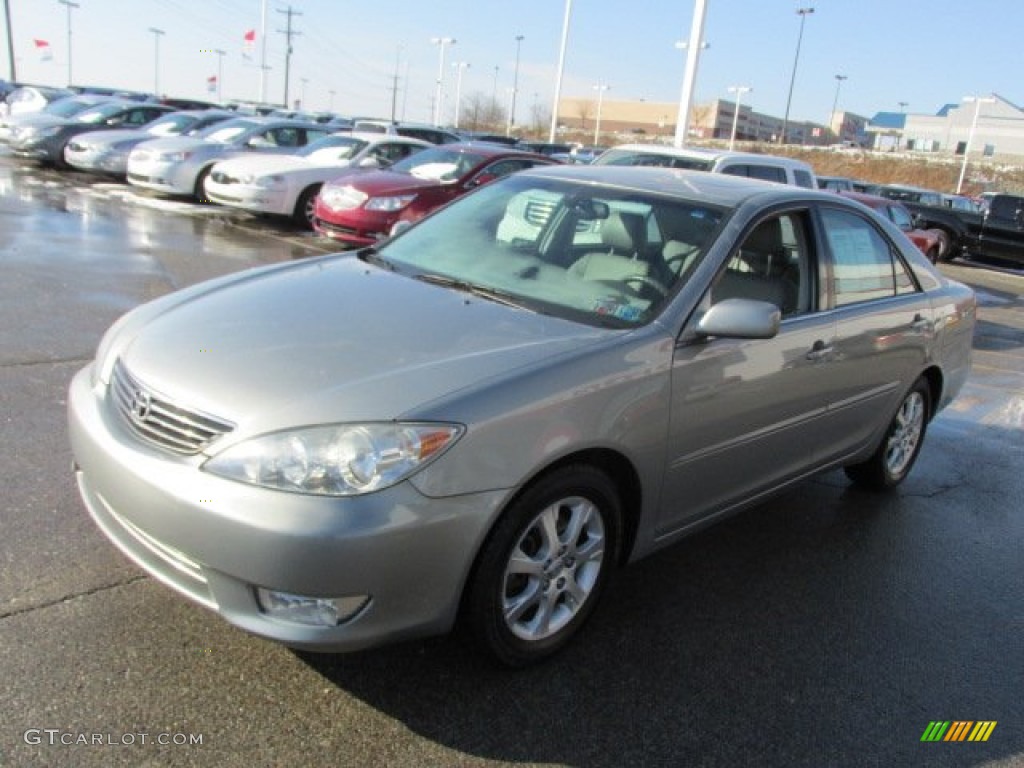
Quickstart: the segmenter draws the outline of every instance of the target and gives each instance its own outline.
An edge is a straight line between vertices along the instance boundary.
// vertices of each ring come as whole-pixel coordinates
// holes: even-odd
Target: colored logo
[[[988,741],[998,721],[930,721],[919,741],[926,742],[961,742],[965,741],[976,742],[983,742]]]

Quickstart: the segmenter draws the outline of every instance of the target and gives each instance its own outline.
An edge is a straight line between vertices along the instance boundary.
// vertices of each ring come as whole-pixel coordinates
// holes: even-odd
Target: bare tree
[[[586,130],[587,126],[587,119],[591,116],[594,105],[590,100],[582,99],[577,102],[577,115],[580,120],[580,126],[581,130]]]

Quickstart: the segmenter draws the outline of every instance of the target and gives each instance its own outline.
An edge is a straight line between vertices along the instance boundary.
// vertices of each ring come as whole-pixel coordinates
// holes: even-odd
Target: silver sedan
[[[571,167],[527,171],[490,183],[374,248],[250,271],[174,293],[128,313],[105,335],[94,362],[75,376],[69,398],[70,433],[81,497],[101,530],[148,573],[245,630],[303,649],[345,651],[449,630],[460,617],[498,659],[517,666],[561,650],[591,614],[614,566],[636,560],[814,473],[843,466],[852,482],[883,492],[904,480],[918,458],[930,419],[955,397],[968,374],[975,315],[974,293],[939,274],[899,230],[858,204],[831,194],[724,176],[666,169]]]

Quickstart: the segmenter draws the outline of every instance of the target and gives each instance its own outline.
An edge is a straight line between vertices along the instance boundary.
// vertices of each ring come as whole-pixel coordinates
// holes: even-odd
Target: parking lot
[[[5,491],[0,511],[0,707],[0,765],[679,766],[899,766],[1024,765],[1024,478],[1024,273],[969,261],[941,267],[979,292],[980,314],[972,378],[958,400],[932,424],[920,459],[909,480],[890,496],[854,490],[841,471],[825,474],[619,573],[589,626],[566,652],[537,668],[515,671],[496,667],[458,635],[343,656],[305,655],[246,635],[143,575],[95,529],[74,489],[65,424],[65,394],[70,377],[89,361],[101,334],[121,313],[143,301],[217,275],[335,249],[308,233],[214,207],[168,201],[84,176],[43,171],[0,156],[0,475]],[[987,742],[922,742],[931,721],[995,721]]]

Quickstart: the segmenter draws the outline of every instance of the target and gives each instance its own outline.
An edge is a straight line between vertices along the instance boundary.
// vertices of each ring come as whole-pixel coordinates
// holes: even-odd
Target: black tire
[[[317,184],[309,187],[300,194],[297,200],[295,208],[292,215],[293,222],[298,226],[308,229],[313,229],[313,223],[315,199],[319,192],[322,185]]]
[[[894,488],[905,479],[913,467],[924,441],[931,412],[931,394],[927,382],[922,378],[917,380],[903,398],[874,454],[865,462],[845,467],[845,472],[851,481],[870,490],[883,491]]]
[[[205,188],[205,182],[212,170],[212,165],[202,169],[197,176],[193,192],[195,199],[200,203],[208,203],[212,202],[207,198]]]
[[[930,248],[926,254],[927,259],[933,264],[936,264],[939,260],[939,254],[938,247]]]
[[[605,473],[588,465],[570,465],[541,477],[515,499],[496,523],[482,549],[468,587],[465,609],[469,628],[493,656],[509,666],[523,666],[540,661],[563,648],[591,615],[615,561],[622,516],[621,503],[615,486]]]
[[[941,261],[948,261],[952,259],[955,254],[952,253],[952,242],[949,233],[941,229],[934,230],[938,237],[938,251],[937,258]]]

